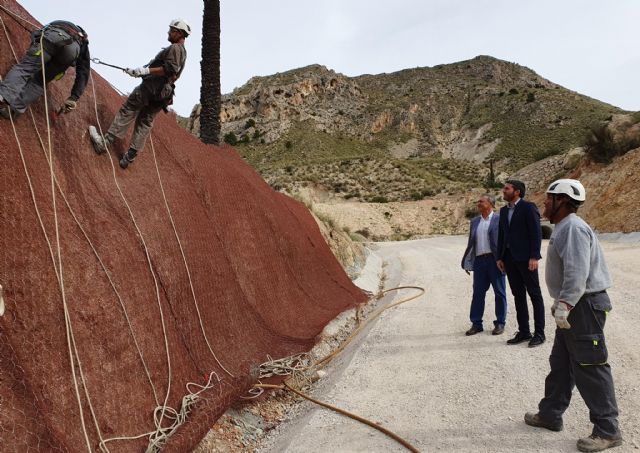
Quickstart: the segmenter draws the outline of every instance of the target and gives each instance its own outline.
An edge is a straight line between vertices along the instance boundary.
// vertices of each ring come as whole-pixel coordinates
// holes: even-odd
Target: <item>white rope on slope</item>
[[[0,5],[0,8],[16,19],[17,19],[26,23],[30,25],[36,30],[40,28],[41,27],[37,25],[14,12],[2,5]]]
[[[128,212],[142,244],[146,259],[154,282],[156,294],[156,299],[159,311],[163,334],[166,354],[168,379],[167,388],[163,404],[161,406],[161,412],[157,426],[156,433],[160,432],[162,428],[161,425],[169,405],[167,405],[171,387],[172,371],[170,353],[165,321],[161,301],[158,280],[152,265],[149,251],[143,235],[136,221],[131,208],[118,182],[114,163],[108,148],[107,153],[109,156],[109,161],[111,165],[113,178],[118,191]],[[101,136],[104,141],[104,136],[97,109],[97,99],[95,89],[95,84],[90,73],[90,78],[92,87],[94,102],[94,108],[97,124]],[[106,443],[103,440],[102,444]]]
[[[70,213],[78,227],[84,236],[87,242],[103,270],[116,296],[121,307],[131,335],[146,375],[151,387],[156,405],[159,405],[158,397],[150,373],[127,311],[125,304],[105,264],[74,211],[71,206],[56,177],[55,184]],[[46,148],[38,129],[33,111],[29,109],[30,116],[37,136],[48,164],[52,164],[46,152]],[[41,226],[50,249],[51,245],[38,212],[36,200],[32,189],[32,198],[36,207]],[[6,28],[3,23],[4,30],[15,60],[18,61],[17,56],[8,35]],[[23,159],[23,166],[30,185],[31,185],[30,179],[25,160]],[[52,260],[57,273],[57,268],[52,254]],[[85,395],[89,399],[88,392],[85,386]],[[77,356],[77,349],[74,338],[74,347]],[[96,424],[95,414],[92,412]],[[90,403],[90,408],[93,409]]]
[[[51,139],[51,130],[49,116],[48,97],[46,83],[46,77],[43,42],[44,36],[44,31],[40,37],[40,52],[42,71],[45,112],[49,157],[49,164],[51,180],[51,189],[52,203],[56,240],[56,248],[58,263],[59,282],[62,298],[65,320],[70,363],[83,431],[89,452],[92,451],[84,417],[84,412],[82,406],[82,402],[79,391],[74,360],[74,352],[86,398],[93,418],[98,436],[102,440],[101,433],[89,394],[74,336],[70,313],[66,298],[66,293],[64,284],[62,255],[60,242],[59,221],[58,223],[55,183],[55,174],[53,164],[53,159]]]
[[[11,108],[8,108],[9,116],[27,179],[32,199],[41,228],[48,246],[54,270],[59,286],[63,303],[68,350],[76,397],[78,404],[83,432],[89,451],[91,451],[90,443],[86,427],[80,394],[76,375],[73,351],[75,349],[79,369],[83,380],[81,365],[73,339],[73,334],[66,298],[62,268],[62,262],[59,233],[55,196],[54,175],[53,167],[51,159],[52,153],[50,130],[50,126],[47,114],[47,121],[51,180],[52,178],[52,199],[56,238],[56,243],[58,259],[57,267],[52,245],[45,228],[42,219],[35,196],[35,191],[27,168],[23,150],[20,142],[12,115]],[[11,42],[4,20],[0,16],[0,21],[16,62],[18,61],[17,56]],[[41,56],[43,82],[45,79],[44,55]],[[46,87],[44,85],[45,105],[47,107]],[[42,37],[41,35],[40,45],[42,51]],[[90,408],[92,403],[88,400]]]
[[[297,382],[299,387],[301,383],[309,384],[311,380],[305,376],[305,371],[310,368],[311,360],[310,353],[305,352],[277,359],[273,359],[270,355],[267,355],[267,361],[261,364],[258,368],[258,385],[251,388],[247,391],[250,396],[241,396],[240,398],[245,400],[254,399],[258,397],[264,393],[265,389],[259,386],[264,378],[265,379],[276,376],[292,376],[293,380]]]
[[[216,362],[230,377],[234,377],[234,375],[224,367],[217,357],[211,346],[204,328],[202,317],[199,308],[193,284],[189,267],[181,241],[168,203],[159,169],[152,137],[150,137],[150,142],[156,171],[163,199],[173,230],[176,240],[178,244],[185,267],[188,278],[190,288],[192,297],[196,310],[201,331],[210,352]]]
[[[145,437],[149,437],[149,444],[146,450],[147,453],[154,453],[159,452],[166,442],[166,441],[186,420],[190,412],[192,407],[200,397],[202,393],[215,387],[221,380],[215,372],[211,372],[205,385],[190,382],[185,385],[187,393],[182,399],[179,412],[169,407],[166,408],[166,413],[163,417],[172,421],[172,425],[168,426],[135,436],[129,436],[115,437],[104,440],[104,445],[108,442],[140,439]],[[161,426],[162,417],[157,414],[163,410],[163,406],[157,406],[154,411],[154,421],[157,426]],[[199,389],[194,392],[191,387]],[[215,384],[213,380],[214,375],[216,379]]]
[[[64,290],[64,281],[62,277],[62,261],[55,195],[55,188],[59,191],[77,225],[80,229],[102,267],[120,302],[136,346],[149,380],[157,403],[157,395],[142,353],[138,344],[124,304],[101,258],[70,205],[55,175],[53,164],[50,122],[47,114],[48,155],[37,127],[33,113],[30,108],[32,122],[50,168],[54,217],[56,229],[56,240],[58,260],[57,268],[53,249],[40,214],[31,181],[13,119],[10,117],[26,175],[39,222],[49,248],[51,260],[63,295],[63,306],[65,310],[65,321],[67,333],[67,340],[72,370],[83,430],[89,451],[92,451],[85,423],[75,370],[74,353],[85,394],[100,442],[100,450],[108,452],[107,442],[119,439],[134,439],[149,436],[150,442],[147,451],[158,451],[166,441],[185,421],[192,406],[201,393],[213,387],[212,378],[215,374],[218,383],[222,380],[212,371],[206,385],[186,383],[187,395],[183,396],[180,413],[166,405],[170,390],[171,372],[167,337],[161,306],[160,310],[168,362],[169,381],[166,397],[163,405],[157,405],[154,411],[155,431],[132,437],[103,439],[91,401],[78,352]],[[164,200],[187,270],[192,293],[198,314],[202,331],[208,346],[216,361],[224,371],[233,376],[218,360],[209,343],[205,333],[196,299],[186,258],[170,212],[160,177],[154,150],[154,158]],[[151,265],[148,250],[128,204],[116,180],[116,184],[142,240],[156,287],[156,293],[160,305],[157,281]],[[18,61],[4,24],[2,23],[6,36],[15,58]],[[44,95],[45,111],[48,112],[48,99],[45,85]],[[164,418],[172,421],[171,426],[161,427]],[[97,103],[92,79],[96,117],[97,117]],[[44,56],[41,54],[41,62],[44,76]],[[191,385],[200,388],[196,393],[191,390]],[[111,160],[112,168],[115,180],[115,168]],[[39,42],[42,48],[42,36]]]

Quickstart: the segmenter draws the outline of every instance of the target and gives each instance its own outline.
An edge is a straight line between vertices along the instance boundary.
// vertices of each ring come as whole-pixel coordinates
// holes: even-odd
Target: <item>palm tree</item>
[[[220,0],[204,0],[202,36],[201,84],[200,101],[201,105],[200,122],[200,137],[203,143],[220,145],[220,132],[221,128],[220,119],[221,94],[220,75]]]

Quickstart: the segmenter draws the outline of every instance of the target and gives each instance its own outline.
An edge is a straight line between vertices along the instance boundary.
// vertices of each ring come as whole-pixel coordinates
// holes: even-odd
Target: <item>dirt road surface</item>
[[[462,236],[447,236],[414,241],[375,244],[376,253],[386,262],[387,287],[406,285],[423,285],[428,292],[422,298],[385,312],[371,328],[327,368],[328,376],[319,382],[313,393],[315,397],[379,423],[403,437],[422,452],[574,452],[576,440],[592,432],[587,410],[577,390],[564,419],[565,429],[558,433],[528,426],[523,423],[523,412],[535,410],[542,393],[556,324],[548,311],[551,300],[542,283],[547,309],[547,343],[537,348],[529,349],[526,344],[512,346],[505,343],[517,329],[512,295],[508,294],[509,310],[505,335],[492,336],[493,307],[492,290],[488,295],[485,313],[485,331],[472,337],[463,335],[469,326],[468,315],[471,296],[471,278],[458,266],[467,240]],[[609,292],[614,306],[605,329],[620,411],[620,423],[625,441],[623,446],[610,450],[617,453],[637,451],[640,445],[640,304],[638,300],[640,257],[640,241],[614,237],[601,242],[615,283]],[[372,428],[304,402],[298,416],[276,429],[261,451],[294,453],[329,452],[404,452],[404,448]],[[409,292],[389,296],[384,302],[397,300]],[[548,243],[543,240],[543,257]]]

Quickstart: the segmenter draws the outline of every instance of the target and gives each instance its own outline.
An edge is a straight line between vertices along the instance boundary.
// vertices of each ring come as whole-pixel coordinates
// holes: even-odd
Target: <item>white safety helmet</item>
[[[550,184],[546,193],[551,194],[562,194],[567,196],[579,204],[580,204],[586,200],[586,192],[584,187],[578,180],[572,179],[559,179]]]
[[[180,30],[186,35],[184,36],[189,36],[191,33],[191,29],[187,22],[183,19],[175,19],[170,22],[169,26],[176,29]]]

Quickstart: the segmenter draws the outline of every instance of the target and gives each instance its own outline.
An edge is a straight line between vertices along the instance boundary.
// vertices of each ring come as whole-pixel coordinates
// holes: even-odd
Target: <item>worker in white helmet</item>
[[[186,62],[187,54],[184,44],[185,40],[191,33],[191,28],[184,19],[176,19],[169,23],[168,40],[172,45],[162,49],[146,66],[125,70],[130,76],[142,78],[142,83],[134,89],[120,109],[103,138],[93,125],[89,127],[90,136],[95,150],[99,155],[106,152],[108,147],[118,138],[122,139],[133,122],[135,124],[128,151],[119,159],[121,168],[126,169],[134,160],[138,152],[142,150],[153,125],[154,116],[161,110],[166,110],[168,106],[172,104],[176,80],[180,77]]]
[[[550,185],[546,194],[544,214],[555,226],[548,245],[545,276],[549,292],[555,301],[551,310],[557,325],[555,339],[549,360],[551,369],[545,381],[545,394],[538,407],[538,413],[525,413],[525,424],[560,432],[563,427],[562,417],[570,402],[574,385],[578,389],[590,412],[590,420],[594,424],[591,436],[577,440],[577,448],[584,452],[594,452],[621,445],[622,438],[618,425],[618,411],[603,329],[612,304],[606,291],[611,285],[611,280],[598,239],[589,225],[575,213],[586,198],[585,189],[579,181],[572,179],[560,179]]]

